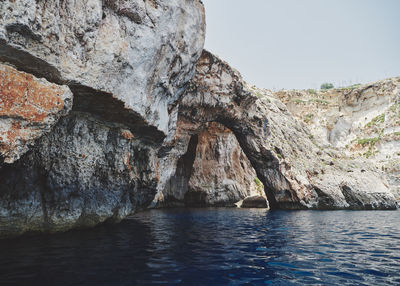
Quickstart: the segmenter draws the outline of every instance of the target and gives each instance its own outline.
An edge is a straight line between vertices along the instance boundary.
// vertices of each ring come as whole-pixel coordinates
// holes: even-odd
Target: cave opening
[[[265,168],[266,160],[270,163],[276,162],[276,160],[270,151],[266,150],[262,154],[255,152],[254,147],[250,146],[249,142],[247,139],[248,134],[243,132],[243,130],[247,130],[250,128],[245,128],[237,122],[233,120],[227,120],[226,118],[218,119],[218,122],[233,132],[243,152],[250,162],[251,166],[256,171],[257,177],[261,182],[264,188],[264,192],[269,204],[270,209],[280,209],[279,203],[277,201],[275,197],[271,182],[267,178],[264,174],[263,169]]]
[[[176,170],[174,175],[170,179],[166,186],[165,193],[166,197],[164,203],[163,201],[163,206],[183,206],[183,201],[184,197],[188,190],[189,181],[192,173],[194,163],[196,156],[196,151],[198,143],[198,135],[196,134],[191,136],[186,153],[179,158],[177,164]]]
[[[260,174],[254,164],[249,158],[239,141],[237,135],[231,129],[217,121],[206,123],[205,129],[201,128],[198,133],[190,137],[188,144],[187,151],[178,159],[175,173],[169,180],[163,192],[164,196],[164,200],[160,204],[164,207],[184,207],[229,206],[233,206],[243,198],[260,195],[264,197],[269,201],[268,195],[270,191],[264,183],[265,179]],[[195,160],[207,161],[201,163]]]

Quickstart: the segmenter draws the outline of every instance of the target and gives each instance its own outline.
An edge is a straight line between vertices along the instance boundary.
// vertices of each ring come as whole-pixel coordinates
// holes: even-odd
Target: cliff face
[[[32,230],[64,230],[73,227],[91,226],[108,219],[117,221],[133,212],[138,208],[147,206],[153,198],[157,188],[157,155],[156,150],[147,144],[134,138],[132,133],[123,126],[98,121],[87,114],[74,112],[59,121],[50,133],[42,137],[36,142],[35,147],[18,161],[12,165],[3,166],[0,172],[0,182],[1,186],[0,203],[1,217],[0,224],[2,233],[13,232],[17,233]]]
[[[200,1],[196,0],[153,1],[125,0],[51,1],[18,0],[14,1],[2,1],[0,5],[0,40],[1,44],[0,60],[11,63],[22,70],[56,83],[68,83],[77,98],[77,109],[95,113],[100,116],[111,117],[113,112],[96,107],[99,93],[118,109],[124,107],[129,110],[130,121],[143,121],[138,123],[151,126],[165,135],[168,131],[169,114],[177,99],[182,94],[185,83],[192,77],[194,65],[199,57],[203,46],[205,29],[204,9]]]
[[[246,86],[238,72],[209,52],[202,51],[205,31],[204,10],[201,1],[195,0],[43,1],[0,1],[0,236],[18,235],[27,231],[58,231],[95,225],[108,220],[117,221],[136,211],[150,207],[187,206],[232,206],[239,201],[247,198],[248,205],[265,205],[264,196],[272,208],[363,209],[395,209],[397,204],[382,174],[361,160],[348,158],[341,150],[319,144],[306,125],[294,117],[278,98],[285,100],[286,96]]]
[[[178,120],[179,101],[189,80],[195,71],[195,65],[202,51],[205,27],[203,5],[198,1],[2,1],[0,5],[0,60],[2,64],[1,109],[0,222],[0,236],[16,235],[28,231],[57,231],[94,225],[107,220],[117,221],[136,211],[152,205],[171,205],[230,206],[248,196],[262,193],[262,186],[257,182],[255,173],[231,132],[221,125],[184,126],[184,122]],[[168,189],[171,195],[165,202],[158,198]],[[213,173],[210,166],[217,168],[218,174]]]
[[[322,148],[316,143],[308,129],[291,115],[284,104],[268,92],[246,86],[238,72],[234,70],[227,64],[208,52],[204,52],[197,65],[197,71],[187,92],[183,98],[180,107],[180,116],[194,125],[205,124],[209,122],[217,122],[229,128],[235,135],[242,149],[251,163],[264,186],[271,208],[294,208],[363,209],[389,209],[396,208],[396,202],[380,173],[375,172],[374,168],[364,167],[364,161],[347,160],[343,154],[331,148]]]
[[[2,83],[0,94],[1,119],[0,201],[0,236],[17,234],[32,230],[58,231],[76,227],[95,225],[108,219],[118,220],[141,208],[147,207],[168,175],[168,169],[164,174],[158,154],[164,139],[173,136],[178,112],[178,101],[194,72],[195,65],[202,52],[205,30],[204,7],[198,0],[152,1],[48,1],[19,0],[0,2],[0,55]]]
[[[314,137],[317,143],[322,146],[333,147],[344,153],[347,158],[364,160],[365,164],[381,172],[386,178],[389,186],[396,197],[400,199],[400,92],[400,78],[393,78],[363,85],[354,85],[350,87],[323,91],[310,90],[290,91],[283,90],[273,94],[284,102],[292,114],[306,125]]]

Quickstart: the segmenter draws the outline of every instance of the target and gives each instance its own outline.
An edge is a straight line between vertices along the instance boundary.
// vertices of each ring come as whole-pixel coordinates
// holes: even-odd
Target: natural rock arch
[[[264,186],[271,208],[299,209],[306,208],[333,208],[333,209],[370,207],[374,208],[391,209],[396,208],[395,200],[376,173],[359,169],[354,170],[350,173],[345,170],[346,160],[337,152],[328,148],[322,149],[313,138],[305,126],[296,120],[282,103],[266,91],[261,92],[246,85],[237,71],[233,69],[226,63],[207,51],[204,51],[197,64],[196,73],[180,103],[179,112],[180,118],[197,126],[213,121],[221,123],[234,133],[242,149],[247,156]],[[343,192],[343,188],[353,193],[357,198],[357,202],[347,200]],[[325,202],[330,202],[328,207]]]
[[[238,72],[234,70],[227,64],[208,52],[204,51],[197,65],[197,71],[191,85],[182,100],[180,107],[180,116],[194,123],[218,122],[230,129],[235,135],[241,147],[253,166],[265,187],[265,191],[271,207],[275,208],[284,206],[297,208],[301,207],[296,193],[292,191],[289,183],[279,170],[279,161],[274,154],[260,141],[267,140],[271,132],[268,119],[264,115],[267,111],[261,104],[257,103],[257,98],[244,88],[242,80]],[[279,204],[275,196],[279,196]]]
[[[193,124],[180,117],[178,122],[177,139],[176,146],[184,146],[180,152],[170,156],[169,164],[175,157],[176,163],[175,172],[167,181],[162,191],[162,199],[158,201],[158,206],[168,207],[175,206],[198,207],[220,206],[233,207],[238,202],[247,197],[258,196],[263,196],[264,189],[248,159],[241,148],[236,137],[230,129],[217,122],[210,122],[203,124]]]

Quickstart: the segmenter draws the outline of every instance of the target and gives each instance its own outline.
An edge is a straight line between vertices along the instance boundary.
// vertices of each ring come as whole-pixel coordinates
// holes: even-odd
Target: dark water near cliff
[[[155,210],[140,214],[117,225],[101,226],[95,229],[52,235],[45,235],[0,241],[0,285],[133,285],[137,284],[230,285],[297,285],[301,284],[342,285],[400,285],[400,211],[279,211],[224,209],[191,209],[187,210]]]

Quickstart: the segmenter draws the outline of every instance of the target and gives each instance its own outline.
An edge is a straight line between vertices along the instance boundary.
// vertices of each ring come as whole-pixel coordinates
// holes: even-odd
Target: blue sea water
[[[138,214],[116,225],[103,225],[93,229],[75,231],[59,234],[30,236],[0,241],[0,285],[182,285],[400,285],[400,211],[269,211],[257,209],[171,209],[167,210],[152,210]]]

